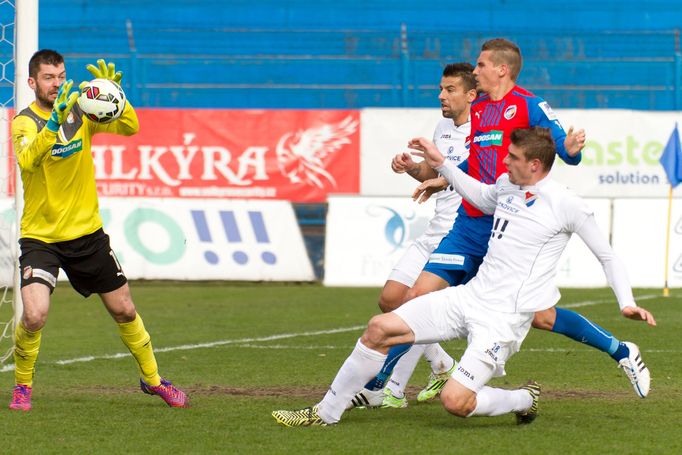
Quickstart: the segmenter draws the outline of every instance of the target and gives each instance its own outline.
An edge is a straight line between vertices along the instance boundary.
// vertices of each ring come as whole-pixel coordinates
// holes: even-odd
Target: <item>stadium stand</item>
[[[77,1],[58,0],[41,3],[40,45],[58,48],[67,55],[77,78],[87,76],[80,68],[95,56],[113,59],[126,74],[126,90],[140,107],[308,108],[432,107],[436,82],[433,77],[447,61],[475,61],[481,41],[500,34],[520,43],[527,64],[519,82],[554,104],[566,108],[618,108],[668,110],[681,108],[680,81],[682,70],[678,28],[682,14],[681,2],[573,2],[569,11],[556,5],[543,5],[542,10],[533,2],[480,1],[474,6],[439,4],[401,0],[318,2],[262,0],[258,2],[197,0],[193,2],[169,0],[160,8],[137,8],[138,3],[129,0]],[[71,13],[66,19],[60,12],[67,3]]]

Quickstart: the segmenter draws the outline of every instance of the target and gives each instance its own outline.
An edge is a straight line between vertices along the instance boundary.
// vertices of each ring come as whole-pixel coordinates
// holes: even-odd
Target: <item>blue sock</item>
[[[576,312],[557,307],[556,310],[556,320],[552,329],[553,332],[559,333],[579,342],[589,345],[608,354],[617,361],[629,354],[629,351],[627,347],[606,330]]]
[[[381,370],[374,379],[367,383],[364,387],[368,390],[374,390],[374,391],[383,389],[395,366],[398,361],[404,354],[408,352],[412,345],[407,344],[393,346],[389,349],[387,358]]]

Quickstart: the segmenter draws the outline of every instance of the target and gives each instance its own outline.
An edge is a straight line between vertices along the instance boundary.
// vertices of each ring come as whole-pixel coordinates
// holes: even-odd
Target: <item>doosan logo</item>
[[[478,144],[483,147],[494,146],[498,146],[502,145],[503,139],[503,132],[494,130],[489,132],[483,133],[478,133],[473,139],[474,144]]]
[[[65,145],[55,144],[50,152],[53,157],[65,158],[69,156],[82,150],[82,140],[78,140]]]

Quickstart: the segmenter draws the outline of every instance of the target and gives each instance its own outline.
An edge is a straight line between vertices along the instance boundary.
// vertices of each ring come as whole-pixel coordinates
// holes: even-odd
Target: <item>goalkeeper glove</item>
[[[79,93],[76,92],[69,94],[73,83],[72,79],[63,83],[60,87],[56,98],[53,104],[53,109],[50,117],[46,125],[47,129],[55,133],[59,130],[60,125],[63,124],[72,108],[78,99]]]
[[[108,63],[107,65],[103,59],[97,59],[97,67],[91,64],[87,64],[86,68],[95,78],[106,79],[111,80],[115,82],[120,85],[120,82],[122,78],[122,71],[115,71],[115,67],[114,63]]]

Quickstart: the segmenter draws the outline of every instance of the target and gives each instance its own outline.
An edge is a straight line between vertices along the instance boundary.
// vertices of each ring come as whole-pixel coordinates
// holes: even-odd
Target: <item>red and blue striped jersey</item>
[[[556,144],[557,153],[566,164],[577,165],[581,159],[581,152],[573,157],[569,156],[564,146],[565,132],[557,117],[547,102],[521,87],[516,86],[501,99],[493,102],[487,94],[481,96],[472,103],[471,114],[470,152],[467,162],[467,173],[485,184],[494,184],[499,176],[507,171],[503,163],[508,151],[511,133],[514,129],[538,126],[549,128]],[[464,199],[460,209],[470,216],[482,216],[481,212]]]

